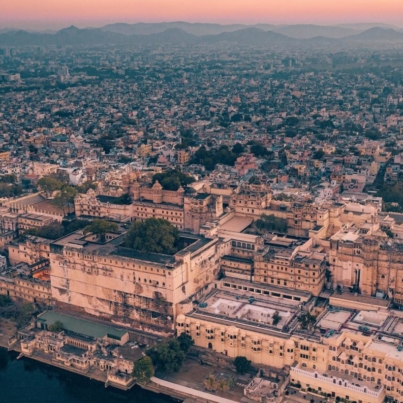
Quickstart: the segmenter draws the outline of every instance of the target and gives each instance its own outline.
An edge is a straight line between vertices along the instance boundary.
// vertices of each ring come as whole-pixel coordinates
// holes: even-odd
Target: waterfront
[[[178,402],[167,396],[155,394],[136,387],[126,393],[110,387],[105,389],[104,384],[70,372],[26,358],[17,360],[17,354],[13,352],[8,352],[4,348],[0,348],[0,401],[16,403],[105,403],[115,402],[132,403],[171,403]]]

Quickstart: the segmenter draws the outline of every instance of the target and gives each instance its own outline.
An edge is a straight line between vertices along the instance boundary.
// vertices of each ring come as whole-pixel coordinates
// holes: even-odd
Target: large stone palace
[[[337,395],[351,402],[381,403],[386,396],[403,403],[403,388],[400,381],[403,364],[403,248],[402,244],[403,230],[399,216],[383,214],[375,200],[360,201],[341,200],[318,203],[309,199],[285,201],[273,195],[270,188],[260,185],[215,186],[205,181],[194,183],[191,188],[167,191],[158,182],[145,184],[130,174],[116,185],[121,191],[92,190],[75,198],[76,216],[81,219],[103,218],[118,222],[119,229],[106,235],[105,241],[92,234],[77,231],[52,241],[36,237],[6,244],[13,265],[24,265],[25,269],[12,276],[10,267],[0,273],[0,292],[16,298],[56,305],[59,309],[98,317],[129,328],[165,335],[185,332],[193,337],[197,346],[231,357],[245,356],[258,366],[270,366],[289,371],[291,383],[327,396]],[[140,252],[123,246],[123,240],[131,222],[152,217],[165,219],[179,229],[182,248],[173,255]],[[270,216],[282,223],[283,231],[258,228],[257,221],[263,216]],[[29,273],[47,264],[48,286],[40,289],[43,279],[29,278]],[[127,193],[131,199],[122,204],[120,194]],[[5,223],[9,222],[10,211],[4,211]],[[11,233],[8,225],[4,233]]]

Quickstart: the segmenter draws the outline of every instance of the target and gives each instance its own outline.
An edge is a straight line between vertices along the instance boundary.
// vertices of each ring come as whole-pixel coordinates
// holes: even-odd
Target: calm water
[[[25,358],[17,360],[17,354],[8,352],[0,347],[0,403],[11,403],[134,403],[173,403],[177,402],[169,397],[148,392],[136,387],[129,391],[125,392],[109,387],[105,389],[104,384],[96,381],[92,381],[87,378]]]

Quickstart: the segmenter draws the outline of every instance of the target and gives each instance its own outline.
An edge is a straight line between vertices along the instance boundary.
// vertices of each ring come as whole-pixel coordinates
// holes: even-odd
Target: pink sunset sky
[[[403,26],[403,0],[8,0],[4,0],[1,5],[0,20],[0,27],[41,28],[58,28],[73,24],[81,27],[88,26],[97,26],[113,22],[150,22],[173,21],[206,22],[229,23],[261,23],[284,24],[302,23],[331,24],[358,22],[378,22],[394,24],[399,26]]]

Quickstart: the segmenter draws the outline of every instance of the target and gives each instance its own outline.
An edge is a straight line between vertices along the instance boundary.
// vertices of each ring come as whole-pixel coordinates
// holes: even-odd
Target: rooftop
[[[81,335],[89,337],[101,339],[101,338],[110,337],[119,340],[128,332],[125,330],[118,329],[114,327],[101,324],[87,320],[74,317],[51,311],[47,311],[37,316],[39,321],[49,326],[53,324],[57,321],[59,321],[63,324],[63,328],[68,331]]]
[[[170,255],[161,254],[146,252],[142,252],[132,249],[123,247],[119,247],[112,251],[111,255],[112,255],[145,261],[161,264],[171,264],[171,265],[175,263],[175,258]]]

